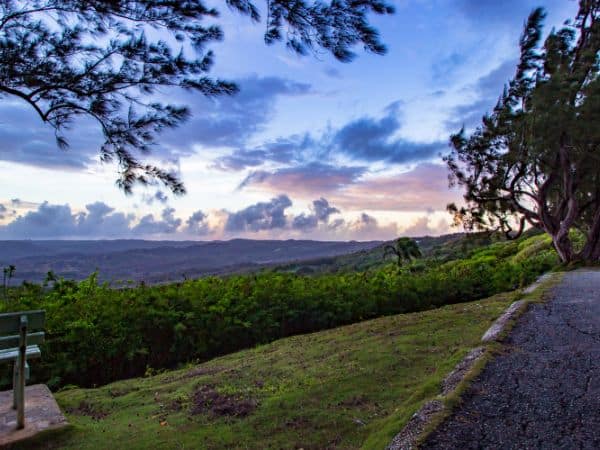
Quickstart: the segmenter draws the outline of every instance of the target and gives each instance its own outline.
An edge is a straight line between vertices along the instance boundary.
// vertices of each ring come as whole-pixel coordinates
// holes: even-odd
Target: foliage
[[[384,248],[384,258],[390,255],[396,256],[398,268],[402,267],[403,262],[409,262],[422,256],[421,252],[417,243],[415,240],[407,237],[402,237],[395,240],[393,245],[386,245]]]
[[[13,277],[16,270],[16,268],[13,264],[3,268],[3,292],[5,299],[7,296],[7,292],[10,282],[11,278]]]
[[[16,97],[31,106],[41,119],[55,130],[57,143],[62,149],[68,146],[64,132],[77,117],[96,121],[105,137],[99,153],[103,161],[117,161],[121,171],[117,184],[128,193],[135,183],[162,182],[178,195],[184,192],[184,186],[175,174],[140,160],[135,153],[147,154],[156,144],[156,137],[162,130],[180,125],[190,114],[186,107],[164,104],[151,96],[159,89],[181,88],[210,96],[236,93],[237,87],[234,83],[208,77],[215,56],[207,47],[224,37],[218,22],[219,11],[199,0],[138,0],[116,1],[92,0],[8,0],[0,3],[0,94]],[[367,51],[379,54],[386,52],[376,30],[368,24],[368,13],[390,14],[394,9],[382,0],[342,1],[271,0],[266,3],[266,28],[264,39],[268,45],[282,40],[290,50],[302,54],[321,48],[342,62],[354,58],[353,47],[362,44]],[[261,19],[258,8],[250,0],[229,0],[225,3],[232,10],[257,22]]]
[[[510,235],[520,235],[528,224],[549,234],[562,261],[577,259],[592,261],[600,259],[600,173],[598,169],[598,153],[600,144],[600,0],[580,0],[578,15],[559,30],[553,30],[541,45],[542,23],[546,13],[538,8],[529,16],[520,42],[521,56],[515,75],[503,93],[492,113],[483,118],[482,125],[468,137],[463,129],[451,138],[453,150],[446,160],[453,175],[453,181],[466,188],[467,207],[459,209],[451,204],[449,208],[466,228],[500,228]],[[586,235],[586,241],[580,252],[575,252],[569,232],[575,228]],[[516,221],[519,225],[517,230],[512,229]]]
[[[4,310],[43,309],[47,311],[47,341],[43,348],[43,358],[35,366],[34,375],[54,388],[67,384],[87,386],[104,384],[117,379],[143,375],[148,367],[155,369],[168,368],[196,359],[203,360],[288,336],[321,330],[385,315],[419,311],[482,298],[529,283],[538,275],[558,263],[554,250],[543,247],[524,257],[514,258],[531,244],[523,239],[519,241],[497,243],[474,252],[471,257],[442,263],[433,263],[416,273],[398,272],[393,264],[371,272],[331,274],[306,277],[294,274],[269,272],[253,275],[240,275],[223,278],[211,277],[168,285],[113,289],[106,284],[98,284],[95,275],[80,283],[65,280],[55,281],[51,289],[29,284],[10,291],[9,300],[2,305]],[[535,246],[538,238],[534,237],[530,243]]]
[[[287,338],[266,345],[217,358],[205,363],[149,377],[121,381],[96,389],[66,389],[54,395],[74,428],[69,432],[31,444],[27,448],[94,450],[114,447],[116,442],[129,449],[191,448],[214,449],[358,449],[383,449],[426,399],[438,394],[441,380],[470,349],[478,344],[482,333],[515,297],[508,293],[480,301],[449,306],[431,311],[386,317],[312,334]],[[194,393],[209,386],[221,396],[239,399],[239,403],[256,402],[256,410],[243,417],[211,414],[210,405],[205,413],[193,415]]]

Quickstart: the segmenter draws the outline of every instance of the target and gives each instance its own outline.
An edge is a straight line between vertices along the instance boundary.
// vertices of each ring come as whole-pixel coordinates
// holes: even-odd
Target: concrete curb
[[[471,350],[442,381],[441,399],[436,399],[426,402],[411,418],[400,433],[399,432],[385,450],[413,450],[426,427],[432,422],[433,418],[444,411],[445,407],[442,399],[452,393],[464,379],[473,366],[486,354],[486,345]],[[527,300],[519,300],[512,303],[484,334],[481,340],[484,345],[497,340],[504,332],[508,323],[517,317],[527,305]],[[551,278],[553,274],[544,274],[521,292],[525,295],[530,294],[543,283]]]
[[[522,309],[526,305],[526,301],[520,300],[511,304],[505,311],[492,325],[484,334],[481,340],[483,343],[487,343],[498,340],[498,337],[502,334],[506,327],[507,323],[519,315]]]

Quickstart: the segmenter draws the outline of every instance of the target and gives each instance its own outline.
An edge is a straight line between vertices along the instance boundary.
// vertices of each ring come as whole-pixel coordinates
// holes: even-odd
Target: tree
[[[542,24],[545,14],[542,9],[535,9],[527,20],[520,43],[521,55],[515,76],[506,87],[493,112],[484,117],[480,126],[469,136],[462,130],[451,137],[452,151],[445,159],[451,172],[451,183],[465,187],[466,207],[448,206],[457,223],[461,223],[468,229],[501,229],[510,237],[518,237],[528,225],[543,230],[549,234],[562,261],[567,262],[577,259],[594,262],[600,259],[600,100],[600,0],[580,0],[577,17],[558,31],[552,30],[541,46]],[[575,251],[570,233],[578,229],[585,237],[585,244],[580,251]]]
[[[224,38],[218,23],[219,11],[198,0],[2,0],[0,6],[0,95],[16,97],[30,105],[44,122],[54,129],[58,146],[65,149],[69,146],[64,133],[76,118],[86,117],[96,121],[102,130],[104,142],[98,151],[103,162],[117,161],[120,171],[117,185],[128,194],[134,185],[161,182],[177,194],[185,193],[185,187],[176,175],[139,159],[157,145],[157,137],[162,130],[178,126],[189,117],[189,108],[157,102],[151,98],[158,88],[182,88],[209,96],[233,94],[239,89],[234,83],[208,77],[215,56],[206,46]],[[391,14],[394,9],[383,0],[331,0],[327,2],[304,0],[267,0],[264,38],[267,45],[283,40],[288,48],[301,55],[321,48],[341,61],[350,61],[354,58],[353,47],[361,43],[366,50],[378,54],[386,53],[377,32],[367,21],[368,13]],[[258,23],[261,19],[258,8],[249,0],[226,0],[227,7]]]
[[[13,264],[3,268],[3,290],[5,299],[7,297],[8,287],[10,283],[10,279],[13,277],[16,270],[16,268]]]
[[[384,248],[384,258],[390,255],[394,255],[397,260],[398,268],[402,267],[404,261],[409,262],[414,258],[418,258],[422,256],[417,243],[412,239],[405,236],[394,241],[394,245],[386,245]]]

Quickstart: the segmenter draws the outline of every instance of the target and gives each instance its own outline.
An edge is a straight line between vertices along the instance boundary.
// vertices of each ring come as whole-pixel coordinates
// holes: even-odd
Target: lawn
[[[55,394],[73,427],[68,431],[45,437],[22,448],[109,449],[297,449],[356,448],[383,449],[424,401],[438,393],[441,380],[470,349],[478,345],[482,334],[516,296],[511,292],[475,302],[452,305],[424,312],[385,317],[321,332],[288,338],[182,369],[113,383],[96,389],[67,389]]]

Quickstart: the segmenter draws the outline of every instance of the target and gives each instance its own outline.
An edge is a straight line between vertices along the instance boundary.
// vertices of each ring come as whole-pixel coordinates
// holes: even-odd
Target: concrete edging
[[[414,414],[402,430],[397,434],[385,450],[412,450],[416,448],[416,444],[425,428],[432,422],[433,418],[444,411],[445,407],[442,399],[452,393],[465,378],[467,374],[486,353],[485,345],[472,349],[442,381],[442,390],[440,398],[428,401]],[[505,330],[508,323],[518,317],[527,304],[527,300],[519,300],[512,303],[494,322],[481,338],[482,343],[486,344],[498,340]],[[551,274],[544,274],[521,292],[526,295],[531,293],[552,276]]]

